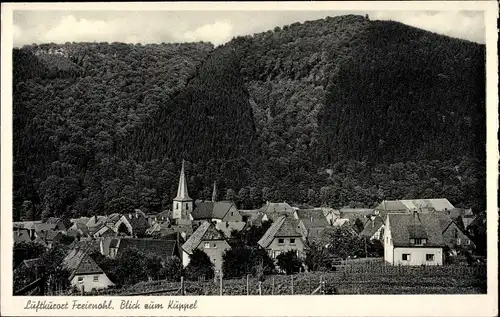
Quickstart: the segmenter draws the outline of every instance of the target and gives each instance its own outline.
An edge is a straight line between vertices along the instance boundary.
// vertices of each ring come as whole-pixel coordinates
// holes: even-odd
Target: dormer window
[[[427,243],[427,239],[425,238],[411,238],[410,241],[410,243],[415,245],[417,246],[421,246],[426,244]]]

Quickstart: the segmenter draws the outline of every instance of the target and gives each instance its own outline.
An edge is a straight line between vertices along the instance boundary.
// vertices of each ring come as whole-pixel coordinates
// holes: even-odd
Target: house
[[[184,240],[193,233],[193,228],[191,223],[187,224],[183,223],[179,224],[172,224],[168,222],[162,223],[157,222],[150,227],[146,230],[146,235],[154,237],[162,238],[163,239],[169,236],[176,235],[178,232]]]
[[[323,210],[322,211],[330,226],[333,225],[334,221],[338,218],[340,218],[340,211],[332,208],[317,208],[321,210]]]
[[[168,210],[166,210],[158,214],[153,218],[152,225],[157,224],[170,224],[172,219],[172,211]]]
[[[271,258],[275,259],[281,253],[293,250],[297,252],[297,256],[304,257],[304,243],[302,239],[301,229],[298,220],[290,216],[282,215],[274,222],[272,224],[258,242],[258,245],[267,251]]]
[[[267,202],[266,203],[260,210],[260,212],[264,213],[269,220],[276,221],[279,217],[284,216],[292,217],[293,218],[298,219],[296,212],[297,209],[292,207],[287,203],[285,202],[281,203],[277,203]]]
[[[108,220],[108,217],[104,216],[101,216],[95,215],[91,217],[90,217],[86,224],[90,231],[93,227],[101,226],[102,224],[106,224]]]
[[[445,245],[454,253],[458,250],[465,250],[472,251],[475,249],[475,245],[461,225],[457,224],[457,218],[454,219],[448,215],[444,214],[438,214],[439,219],[443,237]]]
[[[114,227],[111,227],[111,224],[105,223],[100,223],[100,225],[93,227],[89,231],[89,235],[94,238],[98,238],[106,236],[115,236],[116,232],[114,231]]]
[[[239,210],[240,213],[242,217],[242,221],[245,222],[247,227],[252,226],[261,226],[263,222],[268,220],[268,218],[266,214],[262,212],[258,209],[254,210]]]
[[[322,210],[316,209],[300,209],[296,211],[302,233],[303,238],[307,239],[314,237],[319,237],[324,229],[330,226],[330,225]]]
[[[107,218],[106,225],[110,227],[111,228],[115,227],[116,224],[120,219],[122,215],[118,213],[114,213],[107,216]]]
[[[384,258],[386,262],[395,265],[443,265],[443,249],[445,245],[438,216],[434,213],[420,213],[416,211],[412,213],[389,213],[386,218],[384,236]]]
[[[463,229],[467,229],[467,227],[471,224],[475,217],[475,215],[473,214],[471,209],[454,208],[454,209],[438,212],[441,214],[449,217],[455,221],[457,225],[461,226]]]
[[[369,241],[378,240],[382,241],[384,232],[385,224],[384,218],[379,215],[371,214],[373,215],[370,215],[368,220],[365,222],[363,230],[360,232],[360,236],[369,240]]]
[[[14,243],[20,242],[24,242],[26,243],[31,242],[31,239],[30,234],[28,229],[20,228],[18,228],[13,230],[13,239]]]
[[[47,219],[45,223],[52,224],[56,225],[55,226],[54,230],[61,231],[66,231],[67,229],[67,227],[64,222],[61,218],[51,217]]]
[[[90,256],[87,249],[75,248],[70,251],[63,261],[63,265],[70,273],[69,281],[72,286],[83,291],[90,291],[94,289],[103,289],[114,285],[114,284],[105,273]]]
[[[121,216],[121,218],[115,223],[114,231],[119,234],[123,234],[136,237],[141,236],[145,234],[148,227],[148,222],[146,218],[144,213],[137,208],[133,213],[129,213]]]
[[[238,221],[234,222],[217,222],[215,225],[217,230],[221,231],[224,235],[225,237],[230,238],[232,234],[233,231],[237,231],[239,232],[243,230],[246,225],[246,223],[241,221]]]
[[[45,230],[41,229],[42,230],[36,230],[35,233],[35,242],[45,245],[48,248],[52,248],[53,245],[59,242],[63,238],[64,234],[60,231],[49,230]]]
[[[217,274],[222,272],[222,256],[226,250],[230,249],[230,246],[221,233],[217,231],[214,224],[205,220],[181,247],[182,251],[182,261],[184,267],[188,265],[190,260],[189,256],[192,255],[193,251],[197,249],[201,250],[207,254],[214,266],[215,273]]]
[[[84,237],[88,237],[90,236],[90,232],[88,228],[85,223],[81,222],[75,222],[67,231],[67,235],[72,236],[77,238]]]
[[[192,213],[193,221],[200,223],[204,221],[227,222],[243,222],[243,219],[236,206],[233,202],[227,201],[196,201],[196,205]]]
[[[388,212],[393,213],[409,213],[414,211],[418,211],[419,213],[432,212],[439,212],[451,210],[456,208],[446,199],[444,198],[439,198],[435,199],[425,199],[403,200],[385,200],[378,205],[375,210]]]
[[[140,239],[130,238],[107,237],[100,240],[100,245],[99,245],[101,254],[111,258],[117,258],[128,248],[136,249],[146,254],[152,254],[158,256],[165,262],[170,257],[175,257],[180,258],[180,252],[178,242],[177,240],[170,240],[158,239],[142,238]]]

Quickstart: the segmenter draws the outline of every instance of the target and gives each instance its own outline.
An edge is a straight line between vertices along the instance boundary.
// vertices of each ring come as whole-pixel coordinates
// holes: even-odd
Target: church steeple
[[[187,183],[185,177],[184,165],[184,161],[183,159],[180,175],[178,189],[176,198],[174,200],[184,201],[189,200],[193,200],[188,196]]]
[[[212,197],[212,202],[216,202],[217,200],[217,193],[216,180],[214,183]]]
[[[192,209],[193,200],[189,197],[187,187],[186,177],[185,176],[184,161],[183,159],[180,175],[178,188],[177,195],[173,201],[173,206],[172,219],[190,219],[190,213]]]

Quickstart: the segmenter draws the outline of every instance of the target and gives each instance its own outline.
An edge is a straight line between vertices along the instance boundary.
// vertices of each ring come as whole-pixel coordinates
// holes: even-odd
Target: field
[[[252,277],[240,279],[222,280],[222,295],[308,295],[313,293],[317,295],[338,294],[478,294],[486,293],[486,265],[473,266],[457,265],[409,267],[384,265],[381,261],[370,262],[354,262],[338,266],[335,272],[320,272],[302,273],[294,275],[282,275],[266,276],[259,286],[259,280]],[[143,282],[127,288],[101,291],[92,295],[182,295],[181,282],[157,281],[151,282]],[[207,281],[186,281],[183,284],[185,295],[220,295],[220,280],[209,280]]]

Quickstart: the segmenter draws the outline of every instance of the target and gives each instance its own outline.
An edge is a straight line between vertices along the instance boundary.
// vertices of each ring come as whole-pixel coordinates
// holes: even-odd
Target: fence
[[[96,291],[85,295],[114,295],[121,296],[144,295],[311,295],[334,294],[445,294],[484,293],[486,285],[486,265],[476,267],[462,266],[424,266],[420,267],[404,266],[395,266],[367,262],[365,263],[342,263],[335,272],[311,272],[292,275],[281,275],[267,276],[262,281],[248,275],[240,279],[219,279],[191,281],[162,281],[142,282],[127,288]],[[61,295],[82,295],[78,293],[70,294],[66,293]]]

